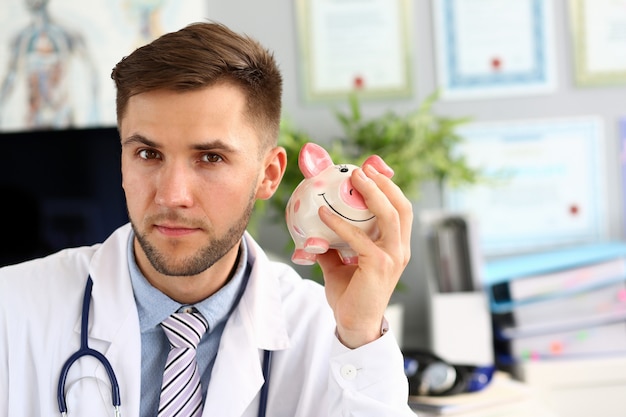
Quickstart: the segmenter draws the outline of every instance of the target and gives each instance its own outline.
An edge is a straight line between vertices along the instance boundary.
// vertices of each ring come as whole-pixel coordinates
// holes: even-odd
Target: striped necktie
[[[202,395],[200,383],[200,377],[196,361],[196,348],[202,336],[207,330],[208,324],[199,312],[191,313],[175,313],[163,321],[161,325],[170,343],[170,351],[168,355],[164,372],[158,413],[158,417],[193,417],[200,416],[202,412]]]

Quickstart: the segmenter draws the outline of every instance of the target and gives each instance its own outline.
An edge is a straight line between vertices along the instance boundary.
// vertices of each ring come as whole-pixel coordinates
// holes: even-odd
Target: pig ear
[[[389,178],[393,178],[394,172],[378,155],[373,155],[364,160],[363,167],[370,164],[374,168],[379,172]]]
[[[299,154],[298,163],[299,167],[305,178],[310,178],[315,176],[328,167],[334,165],[330,156],[326,150],[317,144],[311,143],[306,143],[301,149]]]

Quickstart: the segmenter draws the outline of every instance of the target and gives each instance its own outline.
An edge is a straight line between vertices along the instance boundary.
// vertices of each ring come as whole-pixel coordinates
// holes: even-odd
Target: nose
[[[159,171],[157,175],[157,188],[155,196],[155,202],[159,205],[172,208],[177,207],[189,207],[193,205],[193,173],[191,168],[184,163],[179,163],[171,161],[163,166]]]
[[[340,194],[341,198],[346,204],[352,208],[362,210],[368,210],[362,195],[354,188],[349,178],[341,182],[340,190]]]

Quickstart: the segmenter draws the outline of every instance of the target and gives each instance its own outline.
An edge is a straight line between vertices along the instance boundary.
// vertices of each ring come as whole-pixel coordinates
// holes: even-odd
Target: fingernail
[[[371,180],[365,173],[363,169],[357,169],[357,175],[364,181],[369,181]],[[369,169],[370,167],[371,166],[367,165],[363,168],[365,169]],[[375,170],[372,172],[370,172],[370,175],[374,175],[376,171]]]
[[[380,173],[370,164],[366,164],[368,165],[365,165],[364,169],[368,171],[366,172],[371,175],[375,175]]]
[[[394,175],[394,170],[381,158],[379,159],[379,163],[378,165],[372,164],[371,165],[375,170],[377,172],[391,179]]]
[[[331,215],[332,213],[332,212],[328,207],[324,205],[325,206],[321,206],[321,208],[322,212],[328,215]]]
[[[383,175],[388,176],[386,177],[391,178],[393,177],[395,173],[393,169],[388,165],[385,162],[385,172],[383,172]]]

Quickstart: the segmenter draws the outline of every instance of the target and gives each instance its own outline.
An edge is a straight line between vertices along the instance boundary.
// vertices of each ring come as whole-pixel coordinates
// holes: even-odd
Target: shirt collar
[[[133,245],[135,234],[131,231],[127,245],[128,263],[134,295],[139,317],[140,329],[142,333],[153,329],[171,314],[182,309],[187,306],[173,300],[151,285],[140,271],[134,254]],[[209,325],[208,331],[209,333],[220,323],[227,320],[240,298],[246,286],[251,270],[248,260],[249,252],[245,239],[241,239],[237,265],[231,279],[213,295],[193,305],[204,317]]]

